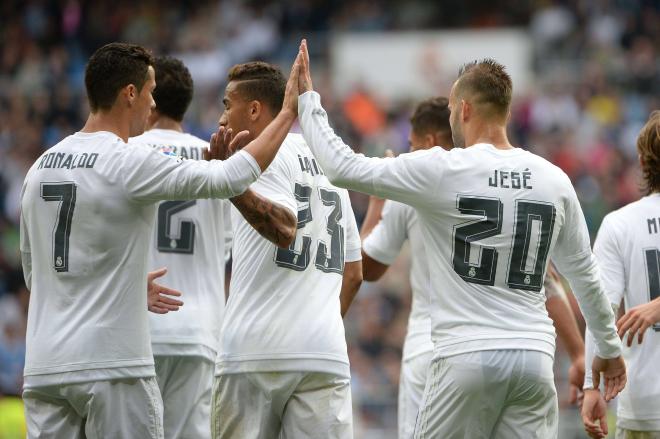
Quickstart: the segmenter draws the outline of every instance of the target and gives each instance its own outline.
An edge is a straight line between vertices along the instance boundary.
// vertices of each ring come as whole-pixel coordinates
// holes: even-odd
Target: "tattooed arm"
[[[297,224],[297,220],[290,210],[283,206],[269,200],[250,189],[248,189],[242,194],[230,200],[250,225],[261,235],[279,247],[286,248],[292,243],[295,238]]]

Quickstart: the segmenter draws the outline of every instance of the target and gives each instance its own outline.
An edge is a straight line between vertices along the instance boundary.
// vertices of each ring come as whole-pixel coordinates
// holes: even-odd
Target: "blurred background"
[[[398,153],[407,151],[408,120],[416,101],[434,95],[447,95],[461,63],[488,55],[505,64],[514,78],[514,97],[510,136],[512,143],[542,155],[563,168],[577,189],[591,232],[595,234],[605,214],[640,197],[635,139],[651,110],[660,108],[660,4],[659,0],[494,1],[484,0],[389,0],[203,1],[3,0],[0,13],[0,439],[25,435],[15,424],[21,413],[20,402],[28,296],[20,270],[18,223],[21,185],[27,169],[43,151],[82,127],[88,112],[83,83],[85,62],[95,49],[111,40],[142,44],[157,54],[171,54],[184,60],[195,78],[196,94],[184,123],[188,131],[208,139],[222,111],[221,97],[229,66],[257,58],[279,64],[287,74],[302,36],[309,40],[315,86],[320,91],[334,127],[347,143],[368,155],[381,155],[387,147]],[[365,283],[345,320],[351,363],[356,438],[393,438],[396,434],[396,400],[401,353],[409,310],[408,255],[405,250],[384,279],[374,284]],[[560,439],[584,438],[577,410],[567,404],[567,375],[569,360],[559,344],[555,371],[561,406]],[[361,224],[369,199],[352,193],[357,221]]]

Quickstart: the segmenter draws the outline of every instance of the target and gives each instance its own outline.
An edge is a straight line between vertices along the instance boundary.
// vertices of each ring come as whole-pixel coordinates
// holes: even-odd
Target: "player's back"
[[[231,232],[228,222],[229,204],[226,200],[177,200],[160,202],[157,208],[156,221],[149,249],[148,268],[152,270],[161,267],[168,267],[167,276],[163,282],[169,287],[183,292],[184,305],[178,312],[161,315],[149,314],[153,355],[196,355],[215,361],[217,341],[224,310],[224,281],[225,235]],[[184,159],[200,160],[209,144],[193,135],[173,130],[152,129],[139,136],[130,139],[129,143],[146,145],[160,152]]]
[[[153,360],[149,341],[146,296],[146,250],[154,217],[154,205],[135,203],[128,198],[123,186],[125,179],[123,164],[131,160],[127,145],[117,136],[108,132],[84,133],[79,132],[66,138],[41,156],[30,169],[25,179],[22,200],[22,233],[25,240],[21,250],[31,253],[32,275],[27,334],[26,386],[48,384],[54,380],[59,383],[112,378],[119,367],[123,377],[153,375]]]
[[[594,247],[594,251],[599,260],[605,290],[616,306],[623,297],[625,309],[629,310],[639,305],[645,304],[660,296],[660,194],[656,193],[643,198],[607,215],[603,221]],[[660,405],[660,384],[656,378],[657,372],[656,366],[660,361],[660,325],[656,325],[646,331],[642,345],[634,341],[630,347],[624,344],[623,352],[629,371],[627,384],[621,394],[618,407],[619,425],[623,422],[625,428],[636,430],[660,430],[660,416],[657,409]],[[633,423],[644,420],[654,424],[641,425]]]
[[[485,349],[532,349],[554,354],[554,329],[545,309],[545,297],[542,291],[546,264],[558,237],[565,240],[560,231],[568,215],[573,215],[570,200],[574,195],[570,181],[561,170],[543,159],[522,149],[500,150],[489,144],[478,144],[465,149],[456,149],[445,152],[436,147],[428,153],[428,169],[436,175],[429,179],[436,187],[428,187],[428,198],[418,203],[424,233],[430,238],[426,242],[427,254],[431,273],[433,334],[436,354],[443,356]],[[571,235],[584,241],[585,237],[574,231],[564,231],[564,235]]]
[[[360,248],[355,221],[347,191],[332,186],[321,170],[301,136],[296,134],[289,134],[272,165],[252,187],[256,192],[297,212],[298,228],[295,240],[288,249],[280,249],[262,237],[232,208],[232,221],[234,236],[232,278],[223,326],[218,364],[220,373],[247,372],[269,370],[311,370],[348,375],[349,371],[339,297],[345,260],[355,260]],[[276,181],[281,182],[279,194],[268,181]]]

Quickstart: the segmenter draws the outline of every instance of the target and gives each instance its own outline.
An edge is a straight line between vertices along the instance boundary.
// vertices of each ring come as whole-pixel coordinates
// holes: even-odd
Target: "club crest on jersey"
[[[526,275],[523,280],[523,281],[525,285],[529,285],[531,282],[531,280],[530,275]]]
[[[468,276],[471,277],[475,277],[476,273],[476,271],[474,267],[471,267],[468,272]]]

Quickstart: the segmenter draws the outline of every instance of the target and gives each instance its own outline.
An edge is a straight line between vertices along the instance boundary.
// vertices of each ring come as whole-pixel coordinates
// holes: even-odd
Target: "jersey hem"
[[[71,371],[38,375],[25,376],[23,387],[24,390],[33,388],[83,383],[88,382],[135,378],[147,378],[156,377],[155,368],[152,364],[151,366],[135,366],[99,369],[92,369],[81,371]]]
[[[616,423],[617,427],[629,430],[640,431],[660,431],[660,419],[656,418],[650,419],[636,419],[626,418],[623,414],[619,414]]]
[[[124,360],[116,360],[101,362],[77,363],[62,365],[39,367],[25,367],[24,374],[25,377],[29,376],[48,375],[62,373],[74,372],[99,369],[126,368],[127,367],[137,367],[141,366],[145,367],[154,366],[153,356],[148,359]]]
[[[300,357],[298,358],[276,358],[264,359],[220,360],[216,361],[216,365],[215,376],[230,374],[253,372],[294,372],[299,371],[329,373],[348,378],[350,378],[350,367],[347,360],[337,360],[313,358]]]
[[[434,347],[434,360],[437,359],[471,352],[489,350],[531,350],[544,352],[554,358],[555,349],[554,338],[550,341],[541,337],[537,338],[527,337],[516,334],[509,336],[498,336],[474,338],[467,339],[463,338],[450,344],[444,344],[436,343]]]

